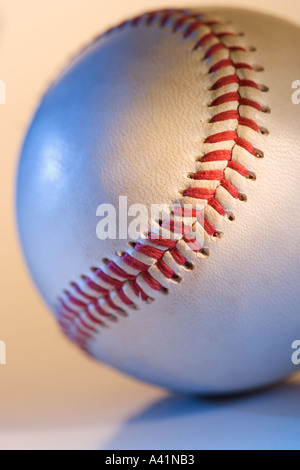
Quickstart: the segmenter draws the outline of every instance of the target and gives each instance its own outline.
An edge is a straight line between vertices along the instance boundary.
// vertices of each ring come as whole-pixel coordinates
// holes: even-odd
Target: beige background
[[[300,447],[300,417],[299,384],[295,382],[258,396],[231,401],[207,402],[185,398],[172,398],[164,391],[136,382],[86,358],[60,335],[53,320],[32,284],[24,265],[17,239],[14,215],[14,188],[18,154],[24,132],[40,96],[68,58],[93,36],[114,23],[145,10],[159,7],[200,5],[199,1],[111,0],[1,0],[0,13],[0,80],[5,80],[7,87],[7,105],[0,105],[0,163],[1,185],[0,210],[1,221],[0,240],[0,284],[2,305],[0,323],[0,339],[7,343],[7,366],[0,366],[0,448],[77,448],[156,447],[183,448],[224,446],[231,447],[274,444]],[[243,1],[243,7],[247,6],[276,14],[300,23],[300,3],[296,0],[277,2],[273,0]],[[211,5],[241,6],[241,1],[209,1]],[[222,437],[215,433],[216,428],[224,432]]]

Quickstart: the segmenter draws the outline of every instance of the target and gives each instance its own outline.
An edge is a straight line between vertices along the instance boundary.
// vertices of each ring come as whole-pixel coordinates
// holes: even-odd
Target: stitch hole
[[[117,257],[122,258],[122,256],[126,255],[126,251],[119,250],[117,251],[116,252],[116,256],[119,256]]]
[[[182,280],[182,277],[176,274],[175,273],[172,277],[172,279],[175,283],[179,284]]]
[[[254,66],[253,69],[255,72],[264,72],[265,68],[264,70],[264,67],[257,65],[258,66]]]
[[[260,159],[264,158],[264,152],[262,150],[258,149],[255,148],[254,151],[254,155],[256,158],[260,158]]]
[[[257,52],[257,48],[253,46],[250,46],[249,48],[249,52],[254,52],[252,53]]]
[[[249,180],[256,181],[257,177],[255,173],[250,171],[249,170],[246,178]]]
[[[161,289],[161,293],[164,295],[168,295],[169,293],[169,289],[165,288],[167,287],[162,287]]]
[[[269,131],[268,129],[264,127],[260,127],[259,131],[260,131],[261,134],[266,136],[269,135]]]
[[[261,108],[261,112],[268,114],[272,113],[271,112],[271,111],[270,107],[266,106],[262,106]]]
[[[137,242],[133,241],[129,241],[127,245],[131,248],[135,248],[137,244]],[[120,251],[119,253],[121,253]]]
[[[208,258],[210,255],[210,249],[208,247],[204,247],[200,249],[200,254],[205,257]]]
[[[235,215],[231,212],[228,212],[227,215],[227,217],[230,222],[234,222],[236,219]]]
[[[213,238],[217,239],[221,239],[223,236],[223,232],[217,231],[213,234]]]
[[[107,258],[103,258],[102,261],[104,265],[106,265],[111,261]]]
[[[132,304],[128,306],[128,308],[135,311],[139,310],[139,307],[134,303],[132,303]]]
[[[91,267],[90,269],[94,274],[97,270],[98,272],[98,268],[96,267]]]
[[[128,313],[124,310],[120,308],[115,311],[121,316],[124,317],[128,317]]]
[[[106,318],[110,321],[115,323],[118,322],[118,318],[114,315],[112,314],[108,314],[108,316]]]
[[[260,84],[259,83],[258,88],[261,92],[267,92],[269,91],[269,87],[268,87],[265,85]]]
[[[151,297],[148,297],[146,300],[146,304],[150,304],[149,305],[154,302],[155,299]]]
[[[241,32],[236,35],[240,37],[245,37],[245,33],[243,32]]]
[[[247,196],[244,194],[240,193],[238,199],[242,202],[247,202]]]
[[[185,269],[189,270],[190,271],[194,270],[195,268],[195,267],[194,263],[191,262],[187,260],[184,265]]]

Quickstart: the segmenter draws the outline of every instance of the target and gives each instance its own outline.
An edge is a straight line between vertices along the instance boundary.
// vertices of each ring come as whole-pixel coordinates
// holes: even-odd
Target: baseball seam
[[[162,10],[141,15],[109,30],[106,35],[112,34],[117,30],[141,26],[171,28],[172,32],[183,35],[184,39],[193,41],[193,51],[202,53],[204,62],[210,61],[208,71],[212,84],[209,93],[213,98],[207,105],[211,115],[208,124],[210,131],[201,145],[203,153],[196,161],[197,171],[188,175],[190,185],[181,191],[180,205],[191,204],[193,208],[199,203],[204,205],[204,227],[199,223],[197,211],[193,209],[188,213],[178,207],[171,210],[169,219],[157,224],[157,230],[151,232],[137,242],[129,242],[130,247],[125,253],[117,253],[113,259],[105,259],[99,268],[91,268],[89,276],[81,276],[80,281],[71,283],[69,288],[62,293],[56,308],[58,320],[64,332],[85,350],[89,352],[89,341],[102,329],[121,316],[127,316],[127,309],[136,309],[141,302],[151,303],[159,294],[167,294],[169,282],[180,283],[181,277],[175,269],[179,266],[192,271],[196,257],[209,257],[208,240],[222,238],[221,221],[225,216],[230,222],[235,219],[232,206],[234,200],[246,201],[247,197],[243,189],[243,179],[256,180],[256,174],[252,169],[251,157],[264,158],[263,151],[254,147],[249,136],[252,132],[268,136],[268,130],[258,125],[255,118],[258,113],[270,113],[270,108],[262,102],[262,94],[268,91],[267,86],[258,84],[256,74],[262,71],[262,67],[251,65],[248,55],[254,52],[242,43],[242,36],[236,33],[228,24],[201,14],[194,14],[184,10]],[[193,237],[192,230],[204,230],[204,242],[202,247]]]

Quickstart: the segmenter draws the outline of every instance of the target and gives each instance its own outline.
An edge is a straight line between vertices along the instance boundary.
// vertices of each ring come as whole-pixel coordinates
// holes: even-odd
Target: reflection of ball
[[[262,14],[233,9],[217,11],[211,8],[205,15],[190,11],[168,10],[147,14],[124,23],[98,38],[77,57],[44,97],[28,133],[21,157],[18,184],[18,217],[22,243],[33,277],[66,334],[94,357],[136,377],[176,390],[205,393],[224,393],[248,390],[274,382],[294,371],[291,346],[299,333],[300,224],[299,207],[300,151],[300,107],[292,103],[292,83],[300,77],[299,43],[300,30],[288,23]],[[176,242],[166,235],[187,220],[170,213],[171,225],[160,240],[151,233],[137,243],[122,239],[98,240],[96,209],[102,203],[112,204],[117,208],[120,195],[128,196],[128,204],[171,204],[176,202],[205,205],[205,238],[203,244],[193,243],[188,226]],[[200,223],[194,217],[191,224],[195,227]]]

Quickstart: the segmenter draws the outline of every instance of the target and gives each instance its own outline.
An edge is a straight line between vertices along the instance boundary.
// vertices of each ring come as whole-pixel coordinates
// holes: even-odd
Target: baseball
[[[36,285],[55,316],[63,332],[89,355],[139,379],[173,390],[187,393],[220,394],[244,392],[272,384],[299,370],[292,360],[292,346],[299,338],[300,219],[299,206],[300,156],[300,88],[299,27],[272,16],[247,10],[210,8],[202,10],[163,10],[143,14],[120,24],[96,38],[73,59],[43,97],[27,134],[20,159],[17,187],[17,206],[20,237],[29,268]],[[153,215],[153,205],[165,207],[162,219]]]

